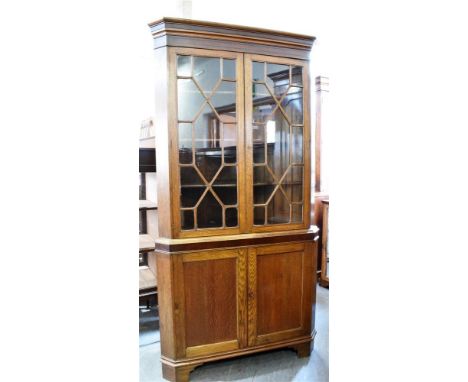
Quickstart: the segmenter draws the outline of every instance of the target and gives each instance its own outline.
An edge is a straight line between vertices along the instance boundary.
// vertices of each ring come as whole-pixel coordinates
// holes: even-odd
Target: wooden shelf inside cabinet
[[[157,210],[158,207],[157,206],[155,202],[147,200],[139,200],[139,210]]]
[[[141,252],[145,252],[154,250],[155,246],[155,242],[151,236],[147,234],[140,234],[139,237],[139,251]]]

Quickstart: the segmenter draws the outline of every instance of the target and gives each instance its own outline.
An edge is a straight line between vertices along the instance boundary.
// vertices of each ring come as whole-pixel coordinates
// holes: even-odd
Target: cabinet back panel
[[[204,261],[194,261],[184,263],[185,307],[186,343],[187,347],[233,340],[237,340],[237,285],[236,281],[237,269],[237,263],[236,258],[221,259]]]
[[[290,252],[264,255],[257,256],[257,315],[257,335],[267,334],[301,327],[302,297],[302,268],[303,252]]]

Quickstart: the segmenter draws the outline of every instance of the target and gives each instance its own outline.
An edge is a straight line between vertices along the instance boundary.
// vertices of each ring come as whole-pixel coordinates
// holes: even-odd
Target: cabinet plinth
[[[156,143],[158,182],[159,239],[155,243],[158,279],[163,377],[172,381],[187,381],[191,370],[206,362],[283,347],[295,349],[300,357],[310,354],[315,334],[314,317],[318,229],[310,224],[311,176],[309,55],[314,38],[310,36],[191,20],[165,18],[151,24],[157,65]]]

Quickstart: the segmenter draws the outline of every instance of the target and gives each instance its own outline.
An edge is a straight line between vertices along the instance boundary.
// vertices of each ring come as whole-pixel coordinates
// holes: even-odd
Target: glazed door
[[[175,303],[177,314],[177,338],[182,354],[178,354],[179,357],[193,357],[238,349],[247,346],[247,328],[246,269],[247,249],[231,249],[233,250],[205,251],[176,255],[174,267],[174,284],[177,291],[175,295]]]
[[[171,170],[176,181],[173,187],[173,212],[176,227],[179,237],[187,237],[232,234],[239,233],[244,227],[241,211],[244,207],[245,193],[240,187],[244,184],[244,131],[243,127],[244,115],[243,54],[233,52],[180,48],[170,48],[169,70],[171,81],[170,89],[174,109],[169,112],[173,117],[171,156],[174,164]]]
[[[249,228],[254,232],[274,231],[307,228],[310,224],[310,153],[309,84],[308,63],[304,61],[274,57],[255,55],[244,55],[245,93],[246,158],[247,200],[247,217]]]
[[[315,305],[315,267],[316,261],[313,243],[294,243],[249,248],[248,259],[248,345],[253,346],[276,342],[309,335],[311,331],[312,310]]]

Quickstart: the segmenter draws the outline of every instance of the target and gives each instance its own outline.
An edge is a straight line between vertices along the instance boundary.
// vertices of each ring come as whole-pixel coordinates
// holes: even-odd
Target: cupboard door
[[[294,243],[259,247],[249,249],[248,260],[248,345],[252,346],[281,341],[311,334],[312,309],[315,304],[315,290],[314,286],[315,278],[315,254],[312,243]]]
[[[240,233],[242,224],[240,211],[243,207],[244,192],[238,188],[243,182],[244,133],[243,128],[243,56],[238,53],[182,48],[171,49],[172,59],[170,65],[172,69],[174,100],[174,132],[177,136],[172,155],[173,161],[177,164],[173,170],[178,181],[173,195],[177,195],[174,213],[181,237],[188,237]]]
[[[238,349],[246,345],[246,264],[247,252],[244,248],[235,250],[207,251],[178,255],[175,264],[175,283],[179,291],[175,303],[176,308],[179,312],[183,312],[178,325],[179,333],[180,349],[186,350],[182,356],[191,357]]]
[[[247,186],[248,217],[249,225],[254,232],[306,228],[310,223],[309,211],[310,207],[310,150],[309,85],[308,62],[269,56],[245,55],[245,110],[246,142],[247,146],[246,169],[247,179],[251,181]]]

